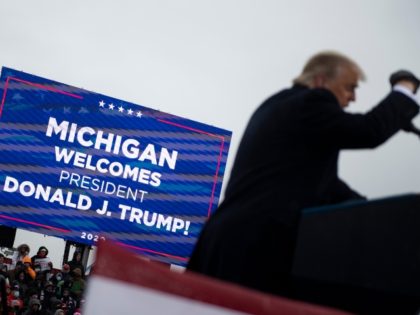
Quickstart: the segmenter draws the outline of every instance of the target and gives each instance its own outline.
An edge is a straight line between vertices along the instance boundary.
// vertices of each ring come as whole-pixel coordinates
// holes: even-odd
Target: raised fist
[[[416,93],[418,88],[419,88],[420,83],[420,79],[417,78],[412,72],[405,70],[400,70],[391,74],[390,78],[389,79],[391,86],[393,86],[398,83],[402,81],[408,81],[413,83],[414,84],[414,88],[413,93]]]

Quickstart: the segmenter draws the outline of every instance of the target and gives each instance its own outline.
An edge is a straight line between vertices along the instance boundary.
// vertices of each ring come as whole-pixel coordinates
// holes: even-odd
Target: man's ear
[[[313,88],[324,88],[326,83],[326,79],[324,75],[320,74],[317,74],[313,79]]]

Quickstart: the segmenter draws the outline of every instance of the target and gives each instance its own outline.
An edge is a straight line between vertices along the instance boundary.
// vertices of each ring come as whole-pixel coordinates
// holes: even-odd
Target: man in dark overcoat
[[[409,129],[413,118],[418,114],[419,107],[414,98],[419,82],[415,76],[408,72],[393,82],[393,90],[370,111],[364,114],[349,113],[343,110],[351,101],[355,101],[358,82],[365,77],[360,67],[348,57],[335,52],[321,52],[310,58],[300,75],[295,79],[292,87],[281,91],[267,99],[252,115],[239,146],[225,194],[224,200],[205,225],[188,265],[187,269],[263,291],[287,296],[300,211],[307,207],[341,203],[351,200],[364,198],[338,177],[337,165],[340,150],[376,148],[402,129]]]

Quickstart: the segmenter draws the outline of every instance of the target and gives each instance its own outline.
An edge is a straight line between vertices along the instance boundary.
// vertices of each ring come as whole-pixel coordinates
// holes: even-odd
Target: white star
[[[104,108],[105,104],[105,103],[102,99],[99,103],[99,107],[100,107]]]
[[[141,118],[143,114],[141,113],[143,112],[139,111],[136,113],[136,117],[137,117]]]
[[[64,107],[63,109],[63,113],[66,114],[71,113],[71,107]]]
[[[128,111],[127,109],[128,115],[132,115],[133,114],[133,110],[132,109],[128,109]]]
[[[108,105],[109,109],[113,110],[115,106],[113,103],[112,103]]]
[[[124,112],[124,108],[121,106],[119,107],[118,108],[119,113],[120,112]]]

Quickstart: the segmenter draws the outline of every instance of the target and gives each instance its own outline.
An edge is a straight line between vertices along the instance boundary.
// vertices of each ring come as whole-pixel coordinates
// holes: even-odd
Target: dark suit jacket
[[[324,89],[309,89],[300,85],[281,91],[268,99],[256,110],[249,122],[239,147],[223,202],[205,226],[193,253],[187,268],[205,274],[261,290],[285,295],[287,291],[300,210],[306,207],[337,203],[363,197],[346,185],[337,175],[338,156],[340,149],[373,148],[381,144],[410,122],[418,112],[418,106],[413,100],[399,92],[392,92],[367,114],[351,114],[343,111],[332,93]]]

